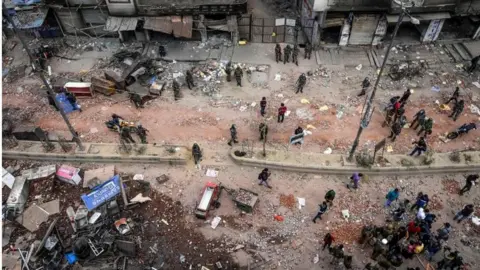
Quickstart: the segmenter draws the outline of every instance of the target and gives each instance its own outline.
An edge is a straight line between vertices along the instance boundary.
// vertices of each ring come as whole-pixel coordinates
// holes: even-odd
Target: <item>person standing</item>
[[[453,219],[454,220],[458,220],[458,224],[459,223],[463,220],[471,216],[474,211],[474,205],[472,204],[467,204],[469,205],[465,205],[463,209],[458,212]]]
[[[469,73],[472,73],[477,67],[478,63],[480,59],[480,55],[478,56],[477,56],[471,59],[471,64],[468,70]]]
[[[366,77],[362,82],[362,88],[361,93],[356,96],[361,96],[365,95],[368,88],[369,86],[370,88],[370,82],[368,77]]]
[[[272,188],[268,183],[268,179],[271,174],[268,169],[269,168],[264,168],[266,169],[263,169],[261,173],[260,173],[258,177],[259,183],[259,185],[263,185],[271,189]]]
[[[295,44],[293,48],[292,55],[292,62],[298,66],[298,59],[299,49],[297,45]]]
[[[451,232],[452,228],[450,223],[444,223],[444,227],[437,230],[437,234],[436,238],[439,240],[447,241],[449,237],[449,233]]]
[[[404,115],[405,111],[404,107],[400,107],[395,113],[393,122],[397,122],[397,119],[401,118]]]
[[[312,48],[311,44],[308,42],[307,41],[305,48],[304,55],[304,59],[309,59],[311,58]]]
[[[316,215],[313,219],[313,223],[316,223],[316,219],[321,219],[319,220],[323,219],[320,217],[327,211],[328,207],[326,202],[324,201],[325,202],[321,202],[323,203],[319,205],[319,209]]]
[[[267,124],[266,124],[262,122],[263,123],[260,123],[259,127],[260,137],[260,141],[262,141],[266,140],[266,139],[268,132],[268,128]]]
[[[376,260],[378,256],[382,254],[386,254],[388,241],[387,239],[381,239],[383,240],[378,239],[375,243],[373,249],[373,251],[371,257],[372,260]]]
[[[456,102],[454,106],[454,108],[452,114],[448,117],[452,117],[454,122],[455,121],[456,121],[458,117],[462,112],[464,108],[464,100],[459,100],[461,101]]]
[[[324,242],[322,250],[326,250],[325,249],[327,246],[330,250],[332,244],[335,240],[335,239],[332,234],[328,233],[324,236]]]
[[[265,116],[267,103],[266,98],[267,97],[262,97],[262,100],[260,102],[260,113],[262,117]]]
[[[286,111],[287,111],[287,107],[283,104],[285,103],[281,103],[281,105],[278,110],[278,123],[283,123]]]
[[[391,133],[389,137],[387,138],[392,138],[392,142],[394,142],[397,136],[400,135],[401,131],[402,131],[402,127],[400,122],[395,122],[392,127]]]
[[[238,143],[237,136],[237,132],[235,123],[234,125],[233,123],[230,129],[230,132],[231,138],[229,142],[228,143],[229,146],[232,146],[232,143]]]
[[[426,115],[426,113],[424,109],[420,109],[414,116],[414,118],[411,124],[411,126],[415,131],[419,126],[423,126],[425,121]]]
[[[461,189],[459,193],[461,197],[465,192],[468,192],[471,188],[473,186],[476,184],[477,184],[477,180],[479,179],[479,174],[471,174],[466,177],[466,182],[465,186]]]
[[[237,68],[235,70],[234,74],[237,82],[237,86],[238,86],[242,87],[241,82],[243,76],[243,72],[241,68],[238,65]]]
[[[303,128],[301,128],[300,126],[296,128],[294,132],[294,135],[302,134],[304,133]],[[302,140],[295,143],[297,145],[301,145],[303,140],[302,138]]]
[[[307,79],[305,73],[302,73],[299,77],[296,84],[297,84],[297,89],[296,94],[301,93],[303,93],[303,89],[306,83]]]
[[[460,91],[459,87],[456,87],[456,88],[449,100],[444,104],[448,104],[453,100],[455,103],[456,104],[458,100],[460,92],[459,94],[459,90]]]
[[[410,209],[410,211],[412,211],[417,208],[422,208],[426,207],[427,203],[428,203],[426,195],[421,192],[417,195],[417,198],[415,203],[414,203]]]
[[[137,134],[141,140],[142,145],[143,144],[147,144],[148,143],[146,137],[147,139],[147,134],[148,130],[143,127],[142,125],[138,125],[137,128]]]
[[[291,52],[292,49],[291,49],[290,45],[287,45],[284,49],[284,63],[285,65],[288,61],[289,63],[289,60]]]
[[[392,190],[391,190],[387,193],[386,198],[385,207],[390,207],[391,203],[394,201],[398,200],[400,193],[399,195],[399,190],[400,189],[396,188]]]
[[[279,63],[279,61],[282,61],[281,57],[282,55],[282,51],[281,46],[277,43],[275,47],[275,54],[276,62]]]
[[[180,99],[181,98],[180,87],[180,86],[176,80],[174,79],[172,84],[174,95],[174,97],[176,101]]]
[[[417,134],[417,136],[420,136],[424,131],[423,137],[428,137],[426,136],[432,133],[432,132],[434,120],[431,118],[426,118],[426,119],[421,127],[420,131]]]
[[[187,70],[186,75],[186,81],[187,85],[190,90],[195,86],[194,83],[193,75],[191,71],[189,70]]]
[[[422,153],[423,152],[427,151],[427,144],[424,138],[425,137],[419,137],[421,138],[417,141],[413,142],[414,145],[415,143],[415,147],[413,150],[409,155],[412,156],[416,153],[418,153],[417,156],[420,156]]]
[[[231,80],[231,75],[232,71],[231,62],[228,62],[225,69],[226,74],[226,78],[227,82],[230,82]]]
[[[202,158],[202,153],[200,148],[198,144],[196,143],[194,143],[192,149],[192,155],[194,158],[195,165],[198,165]]]
[[[411,89],[407,89],[403,94],[399,101],[401,104],[405,104],[408,100],[410,96],[413,92],[413,90]]]

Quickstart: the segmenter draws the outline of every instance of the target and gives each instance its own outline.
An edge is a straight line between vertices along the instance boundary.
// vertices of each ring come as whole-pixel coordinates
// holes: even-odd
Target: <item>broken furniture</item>
[[[7,207],[7,212],[6,216],[12,218],[16,217],[23,212],[25,204],[27,200],[29,192],[29,184],[25,176],[15,177],[15,181],[12,188],[6,203]]]
[[[116,87],[115,82],[105,79],[96,77],[92,77],[91,80],[92,85],[92,89],[97,92],[101,93],[107,96],[110,96],[116,93]]]
[[[80,169],[73,167],[65,165],[61,165],[58,169],[56,173],[56,179],[57,179],[64,182],[75,185],[78,185],[81,180],[82,180],[80,174]]]
[[[84,97],[93,97],[94,94],[91,87],[91,83],[87,82],[69,82],[64,85],[64,87],[67,91],[72,93],[77,97],[79,98]]]
[[[222,190],[221,186],[211,182],[207,182],[203,189],[202,190],[200,202],[197,206],[195,212],[195,214],[197,218],[206,219],[208,215],[208,213],[212,206],[216,207],[217,209],[220,205],[220,202],[218,201],[221,194],[221,190]]]
[[[25,170],[22,171],[22,176],[26,177],[28,181],[37,180],[41,180],[49,178],[53,176],[54,176],[57,171],[57,166],[55,165],[49,165],[45,166],[37,167]]]

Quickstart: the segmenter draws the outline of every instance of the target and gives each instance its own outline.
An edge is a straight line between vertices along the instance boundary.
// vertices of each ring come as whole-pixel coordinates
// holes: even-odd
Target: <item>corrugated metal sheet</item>
[[[348,44],[354,45],[358,45],[371,44],[378,24],[379,16],[377,15],[372,15],[367,14],[363,15],[355,15],[352,23],[352,27]]]
[[[120,31],[130,31],[135,30],[137,25],[138,21],[139,18],[135,17],[115,17],[109,16],[106,22],[106,24],[104,30],[107,31],[113,32]]]
[[[172,34],[173,29],[172,24],[172,18],[169,16],[164,16],[160,17],[145,17],[145,21],[144,28],[145,29],[161,32],[169,34]]]
[[[95,9],[81,9],[81,13],[86,24],[105,24],[107,20],[108,16],[108,11],[106,10],[102,10],[99,8]]]
[[[71,34],[75,33],[75,27],[78,29],[84,28],[85,26],[82,20],[81,15],[79,12],[74,9],[71,10],[71,14],[70,16],[70,11],[67,9],[56,9],[55,11],[60,22],[63,28],[64,32]]]
[[[413,17],[421,21],[427,21],[439,19],[446,19],[451,18],[451,17],[450,13],[446,12],[440,12],[436,13],[428,13],[414,14]],[[387,15],[387,19],[388,23],[395,23],[398,21],[399,15]],[[405,16],[402,21],[403,22],[410,22],[411,20],[409,16]]]

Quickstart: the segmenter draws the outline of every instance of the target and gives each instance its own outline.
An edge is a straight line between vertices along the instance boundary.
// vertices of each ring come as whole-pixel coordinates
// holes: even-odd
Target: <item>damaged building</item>
[[[137,40],[142,41],[159,40],[165,38],[172,37],[190,40],[206,40],[209,32],[221,31],[228,34],[233,41],[238,40],[237,15],[247,13],[247,0],[214,0],[200,1],[186,0],[173,2],[169,1],[135,0],[108,0],[100,2],[96,0],[69,0],[67,1],[54,1],[48,5],[54,9],[59,22],[65,34],[77,34],[95,37],[102,36],[117,36],[123,41]]]
[[[401,12],[401,8],[395,0],[295,0],[294,3],[302,17],[302,25],[305,32],[307,26],[304,21],[310,20],[310,24],[314,27],[319,27],[319,41],[323,44],[336,44],[341,46],[354,45],[376,45],[382,43],[384,39],[392,34],[396,23]],[[425,43],[437,41],[456,41],[475,40],[480,38],[480,0],[416,0],[414,7],[408,9],[410,14],[421,22],[417,25],[411,24],[409,16],[405,17],[396,38],[406,43]]]

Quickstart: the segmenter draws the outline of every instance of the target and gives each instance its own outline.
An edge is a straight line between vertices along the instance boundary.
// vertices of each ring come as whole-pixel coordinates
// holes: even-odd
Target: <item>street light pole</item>
[[[363,129],[367,127],[369,121],[368,117],[371,117],[371,113],[372,105],[378,86],[380,80],[387,62],[388,61],[388,57],[390,53],[393,46],[394,40],[396,36],[400,26],[406,13],[405,8],[402,8],[402,12],[400,14],[393,33],[392,38],[386,53],[381,67],[371,94],[367,103],[367,107],[362,117],[357,134],[352,146],[351,150],[349,154],[348,160],[351,161],[358,145],[360,137],[363,131]]]
[[[83,151],[84,147],[77,133],[71,124],[67,116],[60,105],[60,104],[56,99],[54,93],[49,84],[45,78],[42,71],[37,69],[35,66],[35,60],[30,50],[22,36],[20,35],[17,27],[8,13],[8,12],[4,3],[2,3],[3,15],[12,26],[15,33],[20,40],[29,57],[34,71],[38,74],[47,90],[47,94],[54,100],[54,102],[66,124],[80,150]]]

